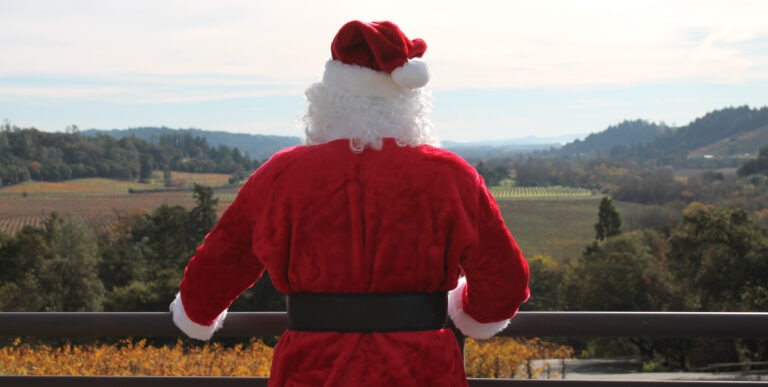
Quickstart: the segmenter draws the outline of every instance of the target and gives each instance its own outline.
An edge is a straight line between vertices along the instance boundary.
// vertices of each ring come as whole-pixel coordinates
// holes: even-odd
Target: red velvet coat
[[[460,275],[465,274],[467,286],[454,292],[453,303],[471,324],[482,326],[511,318],[528,296],[528,267],[515,241],[504,224],[496,204],[474,168],[454,154],[431,146],[401,147],[387,138],[382,149],[352,153],[347,139],[320,145],[293,147],[275,155],[252,175],[186,267],[175,312],[212,333],[232,301],[268,270],[276,288],[283,293],[306,292],[372,293],[448,291],[455,288]],[[466,386],[466,380],[460,351],[450,329],[427,331],[387,333],[321,333],[285,331],[276,347],[270,379],[270,386]]]

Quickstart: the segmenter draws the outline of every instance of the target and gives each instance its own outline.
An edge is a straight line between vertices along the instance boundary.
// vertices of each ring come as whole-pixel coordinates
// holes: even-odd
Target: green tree
[[[141,214],[124,218],[112,241],[104,246],[106,262],[101,267],[102,276],[116,282],[107,284],[109,291],[105,309],[127,311],[139,310],[146,311],[164,311],[176,292],[185,266],[199,242],[193,241],[188,234],[190,223],[190,213],[182,206],[162,205],[149,214]]]
[[[38,275],[44,271],[44,260],[51,258],[51,252],[46,239],[45,230],[36,227],[26,226],[13,237],[3,235],[0,250],[0,255],[2,259],[3,269],[0,273],[0,311],[34,312],[44,310],[44,304],[46,296],[38,281]]]
[[[475,167],[477,171],[483,178],[487,186],[497,186],[503,180],[509,178],[509,170],[507,166],[499,164],[487,163],[484,161],[479,161]]]
[[[104,292],[97,270],[100,257],[96,236],[88,226],[80,220],[70,216],[60,217],[54,212],[43,227],[26,227],[12,238],[3,237],[0,248],[3,259],[4,269],[0,278],[0,311],[101,311]]]
[[[52,259],[45,261],[45,272],[41,274],[41,285],[47,294],[46,309],[54,311],[102,311],[105,289],[98,275],[98,268],[100,260],[97,238],[93,231],[81,220],[73,216],[65,216],[60,218],[56,217],[51,218],[47,226],[49,230],[49,243],[52,254]]]
[[[566,273],[565,266],[559,263],[549,256],[536,255],[528,260],[530,271],[530,281],[531,297],[523,306],[523,310],[547,311],[559,310],[563,308],[563,304],[561,290],[561,286]]]
[[[678,286],[676,299],[680,300],[678,309],[709,311],[764,311],[768,306],[768,252],[768,242],[765,229],[749,218],[743,209],[722,209],[699,203],[692,203],[683,212],[683,218],[679,225],[673,229],[669,239],[668,263]],[[713,359],[718,362],[729,361],[744,362],[762,360],[768,355],[768,343],[764,340],[720,340],[716,343],[698,344],[710,347],[716,344],[723,347],[724,358]]]
[[[659,299],[664,298],[653,295],[664,287],[659,284],[659,275],[654,272],[657,267],[653,256],[636,235],[626,235],[622,234],[606,239],[604,243],[587,253],[583,257],[572,263],[564,280],[564,295],[565,307],[570,310],[638,311],[645,310],[660,310]]]
[[[188,245],[193,248],[203,241],[204,236],[213,228],[217,221],[216,207],[218,203],[218,199],[214,198],[214,194],[211,187],[198,184],[194,184],[193,192],[193,196],[196,201],[196,206],[189,212],[188,227],[188,236],[189,238]]]
[[[155,163],[153,158],[151,154],[143,153],[140,156],[140,164],[139,177],[140,181],[145,182],[149,182],[150,178],[151,178],[155,168]]]
[[[751,175],[756,174],[768,174],[768,147],[760,148],[758,155],[756,159],[750,160],[744,163],[737,171],[738,176],[742,177]]]
[[[682,286],[681,290],[685,299],[684,307],[691,310],[726,311],[764,310],[768,305],[764,303],[766,299],[759,295],[768,292],[768,284],[765,280],[768,276],[768,242],[765,229],[749,218],[745,211],[740,209],[727,210],[692,202],[683,212],[683,218],[679,226],[674,229],[670,237],[670,249],[668,256],[670,267],[676,278]]]
[[[621,234],[621,219],[619,213],[613,204],[612,199],[608,197],[603,197],[599,205],[598,212],[598,221],[594,226],[596,233],[595,239],[598,241],[602,241],[606,239]]]

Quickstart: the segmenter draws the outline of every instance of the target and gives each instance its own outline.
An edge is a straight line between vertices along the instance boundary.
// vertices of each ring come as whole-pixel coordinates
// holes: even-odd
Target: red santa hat
[[[332,60],[327,63],[323,79],[324,83],[338,87],[346,92],[357,94],[378,95],[400,94],[407,91],[425,86],[430,78],[426,63],[420,60],[426,50],[427,46],[423,39],[408,39],[397,25],[389,21],[371,22],[352,21],[341,27],[331,44]]]

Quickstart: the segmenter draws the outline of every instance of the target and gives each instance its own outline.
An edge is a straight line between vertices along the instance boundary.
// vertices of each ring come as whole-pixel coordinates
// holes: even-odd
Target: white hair
[[[439,146],[439,140],[433,131],[433,127],[429,117],[432,107],[432,96],[428,90],[421,88],[411,90],[405,89],[400,93],[383,96],[347,92],[324,82],[319,82],[310,86],[305,93],[309,104],[306,113],[302,119],[305,129],[306,145],[315,145],[341,139],[349,139],[351,149],[355,152],[361,152],[367,147],[381,150],[383,138],[394,138],[399,146],[416,146],[424,144]]]

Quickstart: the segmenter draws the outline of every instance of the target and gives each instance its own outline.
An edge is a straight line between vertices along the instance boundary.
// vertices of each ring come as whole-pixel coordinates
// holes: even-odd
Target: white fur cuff
[[[483,323],[477,321],[466,313],[463,309],[462,304],[462,297],[466,284],[466,277],[461,277],[456,288],[448,292],[448,313],[454,324],[461,332],[467,336],[478,339],[488,339],[504,329],[508,325],[510,320],[508,319],[497,322]]]
[[[215,331],[219,330],[223,327],[223,323],[226,317],[227,310],[224,310],[214,321],[212,325],[208,326],[196,323],[191,320],[186,313],[179,293],[178,292],[170,307],[174,324],[184,333],[191,338],[205,341],[210,339]]]

